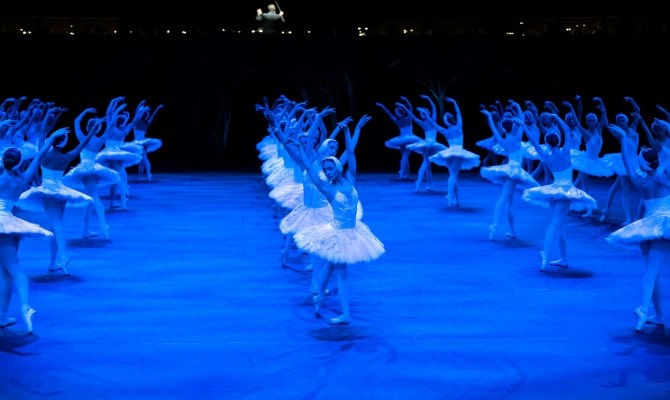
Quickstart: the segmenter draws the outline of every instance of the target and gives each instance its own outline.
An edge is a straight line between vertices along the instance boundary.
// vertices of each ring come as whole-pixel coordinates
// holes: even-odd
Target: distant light
[[[184,35],[188,34],[187,33],[187,31],[183,30],[180,32]]]
[[[170,29],[166,30],[166,34],[168,34],[168,35],[172,32],[169,30]]]
[[[520,21],[519,23],[520,25],[524,25],[526,23],[524,21]]]
[[[509,36],[513,36],[516,34],[513,32],[509,31],[505,33],[507,34],[505,35]]]

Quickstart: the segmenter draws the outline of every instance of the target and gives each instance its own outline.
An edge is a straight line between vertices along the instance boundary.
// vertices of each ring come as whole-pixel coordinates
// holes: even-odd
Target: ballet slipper
[[[489,228],[490,232],[489,233],[489,240],[494,240],[497,228],[497,225],[490,225]]]
[[[568,264],[567,260],[561,259],[556,259],[558,260],[549,261],[548,265],[556,266],[564,268],[568,268]]]
[[[540,251],[541,263],[540,271],[545,271],[547,264],[547,257],[544,251]]]
[[[640,324],[640,320],[638,320],[638,325],[641,328],[642,325],[647,324],[652,325],[665,326],[663,318],[656,315],[649,315],[643,311],[641,307],[637,307],[634,312],[639,319],[644,318],[644,324]],[[637,332],[640,330],[636,328]]]
[[[348,324],[352,321],[351,320],[350,316],[346,315],[341,315],[341,316],[333,318],[332,317],[329,321],[330,324],[335,325]]]
[[[280,251],[281,257],[281,266],[283,267],[287,266],[288,261],[289,257],[289,251],[286,249],[284,249]]]
[[[24,323],[26,327],[27,333],[29,335],[31,335],[33,330],[32,319],[36,311],[28,305],[24,305],[23,307],[22,305],[22,315]]]
[[[70,275],[68,270],[67,267],[69,264],[71,260],[70,258],[66,256],[61,259],[61,261],[56,263],[52,262],[48,269],[49,274],[53,274],[59,271],[62,272],[65,276]]]
[[[636,333],[640,333],[642,332],[642,328],[646,323],[648,318],[648,314],[643,309],[642,311],[642,307],[637,307],[634,311],[635,315],[638,317],[638,321],[635,329]]]
[[[315,315],[320,315],[320,310],[323,300],[322,296],[321,298],[318,294],[314,296],[313,297],[313,302],[315,313]]]

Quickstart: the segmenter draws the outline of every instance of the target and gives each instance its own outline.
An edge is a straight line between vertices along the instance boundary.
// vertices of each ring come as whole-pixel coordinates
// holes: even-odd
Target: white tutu
[[[114,170],[104,166],[90,159],[83,159],[80,163],[69,171],[63,178],[63,183],[66,185],[79,190],[84,190],[83,179],[87,177],[96,177],[98,181],[96,186],[101,187],[110,186],[116,184],[120,181],[120,175]]]
[[[592,158],[584,151],[580,151],[571,155],[573,169],[587,174],[592,176],[601,177],[610,177],[615,173],[602,158]]]
[[[606,239],[608,243],[627,247],[633,245],[638,246],[640,242],[648,240],[662,239],[666,239],[670,240],[670,195],[662,198],[644,200],[645,210],[645,216],[611,233]]]
[[[438,152],[430,157],[429,160],[434,163],[441,166],[447,167],[447,166],[451,159],[458,158],[462,159],[461,170],[469,170],[478,167],[480,164],[480,155],[464,149],[462,145],[452,145],[447,148]]]
[[[525,149],[521,146],[519,149],[508,154],[508,160],[505,164],[480,168],[480,175],[491,182],[502,185],[509,180],[514,180],[519,190],[540,186],[527,171],[521,167],[521,162],[525,153]]]
[[[42,184],[31,188],[23,192],[16,204],[18,208],[29,211],[44,211],[43,199],[50,198],[66,202],[66,206],[71,207],[83,207],[93,202],[93,198],[83,193],[69,187],[62,183],[62,177],[63,171],[52,170],[42,167]]]
[[[384,142],[387,148],[398,149],[398,151],[402,147],[406,146],[413,143],[416,143],[422,140],[420,137],[413,134],[404,134],[392,138]]]
[[[274,187],[269,193],[269,197],[279,204],[283,207],[291,210],[304,203],[303,197],[304,195],[304,189],[302,184],[296,183],[289,184],[286,184]]]
[[[0,235],[31,236],[52,237],[53,233],[36,224],[24,220],[13,215],[12,212],[14,202],[7,199],[0,199]]]
[[[326,260],[336,263],[344,263],[351,264],[371,261],[381,256],[385,251],[384,246],[380,240],[370,231],[369,227],[357,218],[359,207],[358,193],[354,187],[348,196],[341,192],[337,192],[331,204],[334,218],[328,224],[317,225],[307,228],[295,234],[294,239],[297,247],[308,253],[316,255]]]
[[[571,209],[578,211],[582,211],[591,210],[597,208],[597,203],[595,199],[582,190],[575,187],[572,181],[572,167],[562,171],[553,172],[554,180],[552,184],[525,189],[522,196],[523,199],[533,205],[548,208],[552,202],[563,200],[569,200]]]

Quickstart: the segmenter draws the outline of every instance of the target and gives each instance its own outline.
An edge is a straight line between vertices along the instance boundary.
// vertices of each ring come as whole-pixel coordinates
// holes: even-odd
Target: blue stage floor
[[[157,173],[152,182],[131,181],[129,210],[108,212],[111,242],[82,238],[81,210],[68,209],[65,221],[71,260],[69,277],[48,276],[49,244],[46,240],[28,239],[21,243],[20,260],[30,277],[31,303],[36,310],[33,336],[26,336],[21,322],[0,332],[0,399],[288,399],[416,400],[461,399],[636,399],[670,399],[670,337],[665,329],[649,325],[642,334],[634,334],[643,265],[639,252],[610,246],[604,238],[624,221],[618,199],[607,222],[570,215],[568,226],[569,270],[539,271],[541,247],[550,211],[525,204],[518,193],[515,202],[517,239],[487,240],[499,188],[472,173],[461,176],[460,208],[448,208],[446,198],[446,173],[435,171],[435,191],[415,193],[412,181],[398,181],[393,174],[359,174],[358,186],[366,222],[388,250],[379,260],[350,267],[352,324],[332,327],[326,321],[340,310],[337,294],[326,298],[324,318],[315,318],[303,256],[295,255],[286,269],[279,265],[284,242],[260,173]],[[595,181],[592,195],[603,205],[611,180]],[[44,216],[18,212],[18,216],[48,225]],[[19,316],[19,306],[14,296],[10,316]],[[670,276],[662,276],[666,288]]]

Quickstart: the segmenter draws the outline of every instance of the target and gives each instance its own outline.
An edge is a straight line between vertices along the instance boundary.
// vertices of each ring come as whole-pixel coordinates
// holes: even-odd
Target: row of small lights
[[[358,27],[357,30],[359,37],[367,36],[369,29],[368,27]],[[411,28],[406,28],[401,31],[405,34],[413,34],[415,29]],[[20,28],[19,33],[23,35],[29,35],[33,33],[31,31]],[[69,25],[70,31],[67,32],[68,35],[75,36],[74,25]],[[505,33],[508,36],[512,36],[516,34],[514,31],[509,31]],[[290,35],[294,32],[291,31],[282,31],[281,34]],[[575,27],[576,29],[580,28],[585,28],[586,24],[581,24],[581,27],[578,23]],[[262,33],[262,30],[253,30],[250,32],[254,34],[258,33]],[[183,35],[187,35],[189,31],[183,30],[179,31]],[[567,26],[565,29],[566,32],[571,32],[572,28]],[[169,35],[173,32],[168,29],[165,33]],[[240,34],[242,33],[241,29],[233,32]],[[115,29],[112,34],[116,34],[119,32]],[[523,25],[525,24],[522,20],[519,24]],[[221,32],[226,32],[226,29],[221,29]],[[311,34],[311,31],[307,31],[308,34]],[[128,33],[133,34],[132,30]]]
[[[358,36],[360,37],[367,36],[369,28],[365,27],[357,27]],[[19,33],[23,35],[28,35],[32,34],[32,32],[19,27]],[[413,28],[403,29],[403,34],[413,34],[414,30]],[[75,35],[74,26],[70,25],[70,29],[66,34],[73,36]],[[251,34],[261,34],[263,30],[251,30]],[[281,34],[286,35],[291,35],[294,33],[291,31],[282,31]],[[181,30],[179,34],[186,35],[190,32],[185,30]],[[168,29],[164,32],[168,35],[172,34],[172,31]],[[241,34],[244,31],[238,30],[237,31],[233,31],[233,33]],[[112,30],[113,34],[117,34],[119,32],[116,30]],[[225,33],[227,29],[221,29],[221,32]],[[129,34],[133,34],[135,32],[130,29]],[[311,30],[309,30],[305,33],[312,34]]]

